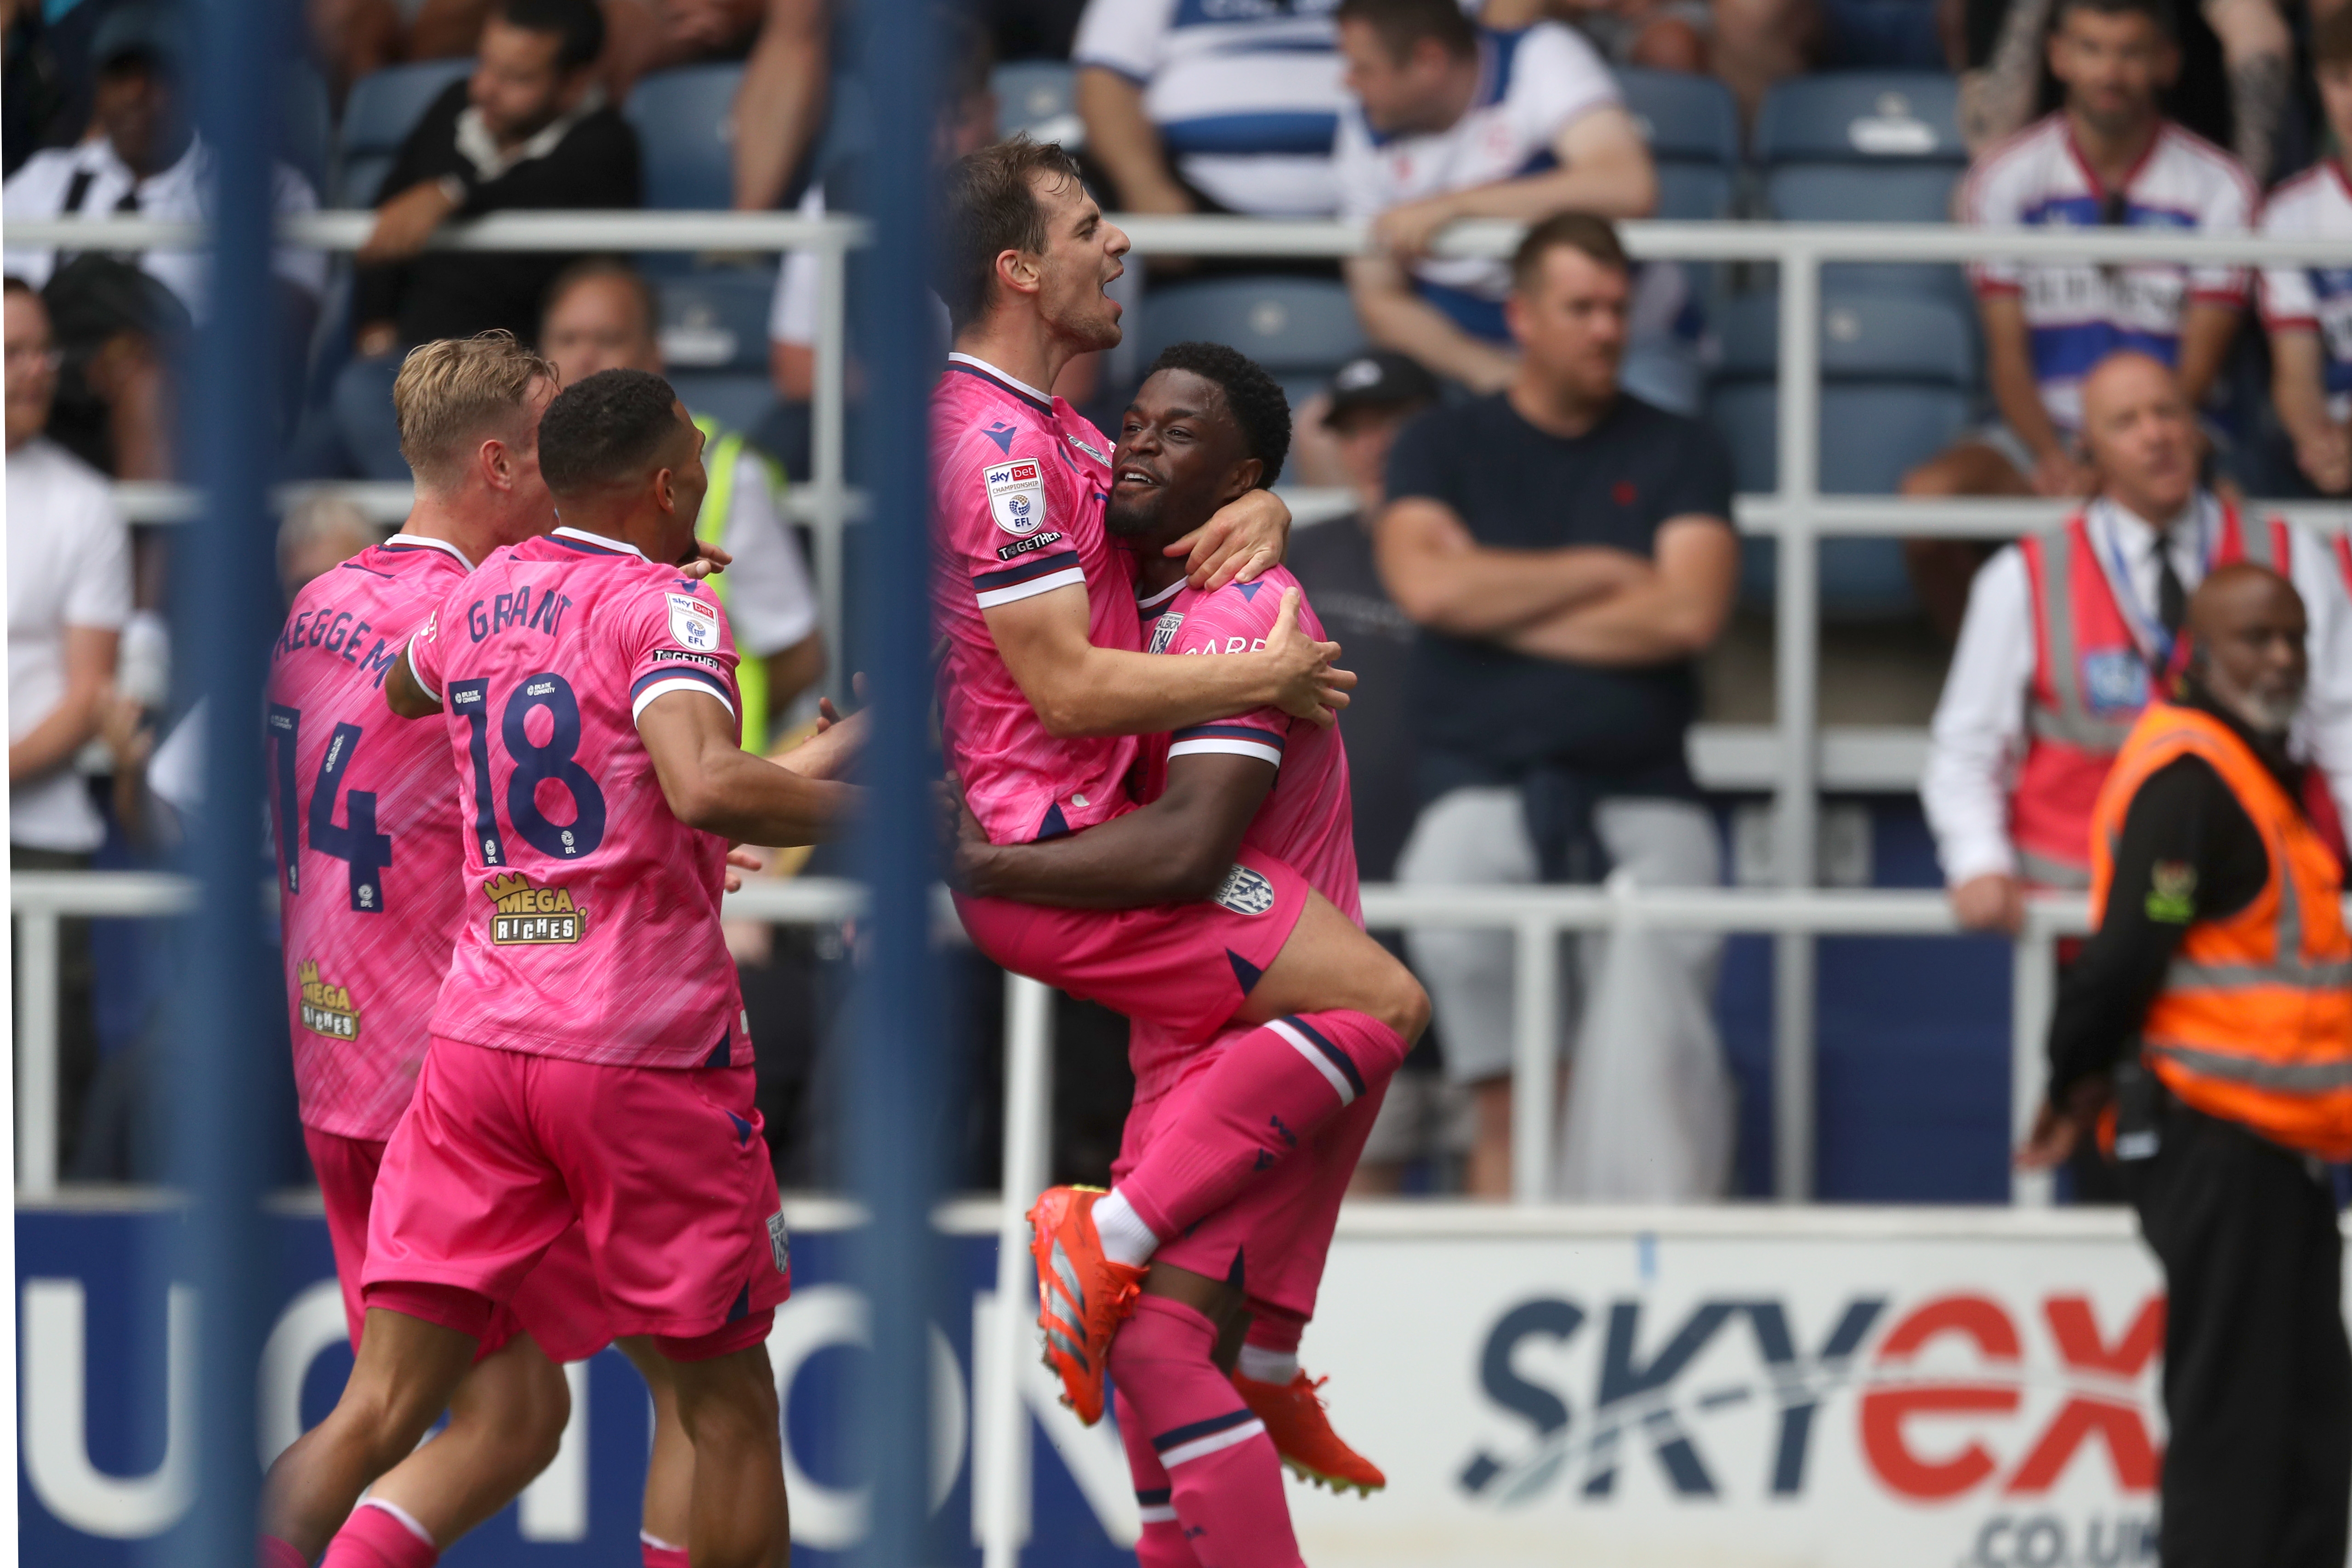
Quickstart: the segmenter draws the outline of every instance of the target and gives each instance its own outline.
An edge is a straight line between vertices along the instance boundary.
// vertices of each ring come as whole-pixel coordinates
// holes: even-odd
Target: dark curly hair
[[[1229,346],[1205,342],[1184,342],[1169,346],[1152,363],[1146,376],[1166,370],[1179,370],[1197,374],[1218,385],[1242,434],[1247,455],[1262,461],[1258,488],[1272,488],[1283,468],[1292,437],[1291,412],[1284,390],[1260,365]]]
[[[559,498],[606,485],[627,482],[652,471],[665,445],[677,430],[675,392],[663,377],[634,369],[613,369],[590,375],[559,394],[543,413],[538,436],[541,472],[551,491]]]

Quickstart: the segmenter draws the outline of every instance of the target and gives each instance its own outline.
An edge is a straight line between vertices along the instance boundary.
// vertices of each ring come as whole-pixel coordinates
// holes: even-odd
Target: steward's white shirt
[[[1992,556],[1974,579],[1960,636],[1932,722],[1930,750],[1919,793],[1948,886],[1988,873],[2015,874],[2018,866],[2009,830],[2009,795],[2026,744],[2026,710],[2034,672],[2036,638],[2029,578],[2020,547],[2011,544]],[[2326,542],[2300,527],[2292,528],[2290,577],[2305,600],[2309,624],[2310,685],[2291,745],[2296,755],[2323,768],[2340,813],[2352,823],[2352,607]],[[2126,612],[2126,624],[2153,623],[2158,573],[2155,554],[2158,530],[2121,506],[2100,500],[2089,508],[2088,531],[2110,587],[2140,613]],[[2219,503],[2201,490],[2193,508],[2165,536],[2165,551],[2187,590],[2201,583],[2220,525]],[[2242,516],[2244,528],[2268,527],[2267,518]]]
[[[37,437],[5,458],[7,569],[9,737],[12,743],[36,728],[63,700],[67,686],[65,644],[68,626],[119,632],[131,616],[131,567],[129,531],[103,477],[47,437]],[[10,784],[11,841],[30,847],[83,854],[97,848],[103,837],[103,822],[89,801],[84,781],[68,761],[48,774]]]

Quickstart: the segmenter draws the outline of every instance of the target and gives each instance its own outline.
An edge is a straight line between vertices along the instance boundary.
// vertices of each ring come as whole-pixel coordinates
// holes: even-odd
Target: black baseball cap
[[[1331,406],[1324,423],[1330,425],[1345,413],[1364,407],[1391,407],[1402,405],[1438,401],[1440,386],[1432,374],[1410,356],[1394,351],[1373,351],[1348,361],[1335,372],[1327,388]]]
[[[187,19],[180,6],[164,0],[127,0],[110,10],[94,28],[89,58],[101,70],[131,60],[175,70],[184,66],[191,50]]]

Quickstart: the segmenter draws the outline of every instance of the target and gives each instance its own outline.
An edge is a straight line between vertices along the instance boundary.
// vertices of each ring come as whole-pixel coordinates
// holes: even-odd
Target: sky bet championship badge
[[[490,932],[494,944],[574,944],[580,940],[584,925],[584,910],[576,907],[568,889],[534,887],[528,878],[519,873],[505,873],[489,879],[483,889],[495,906]]]
[[[1022,459],[992,467],[985,471],[984,481],[995,523],[1003,531],[1018,537],[1034,532],[1045,521],[1045,512],[1039,463],[1033,459]]]
[[[719,618],[715,607],[693,595],[673,593],[667,595],[669,624],[674,638],[685,648],[704,653],[716,651],[719,641]]]

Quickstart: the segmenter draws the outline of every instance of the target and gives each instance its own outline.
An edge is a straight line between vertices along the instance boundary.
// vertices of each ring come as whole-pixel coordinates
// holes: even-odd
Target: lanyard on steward
[[[2152,674],[2160,677],[2170,668],[2175,650],[2175,637],[2164,628],[2159,618],[2142,604],[2122,547],[2123,526],[2114,503],[2103,498],[2094,502],[2089,518],[2099,558],[2116,601]],[[2200,492],[2195,500],[2199,581],[2210,568],[2214,540],[2213,518],[2209,498]],[[2159,548],[2168,550],[2170,541],[2159,531]]]

